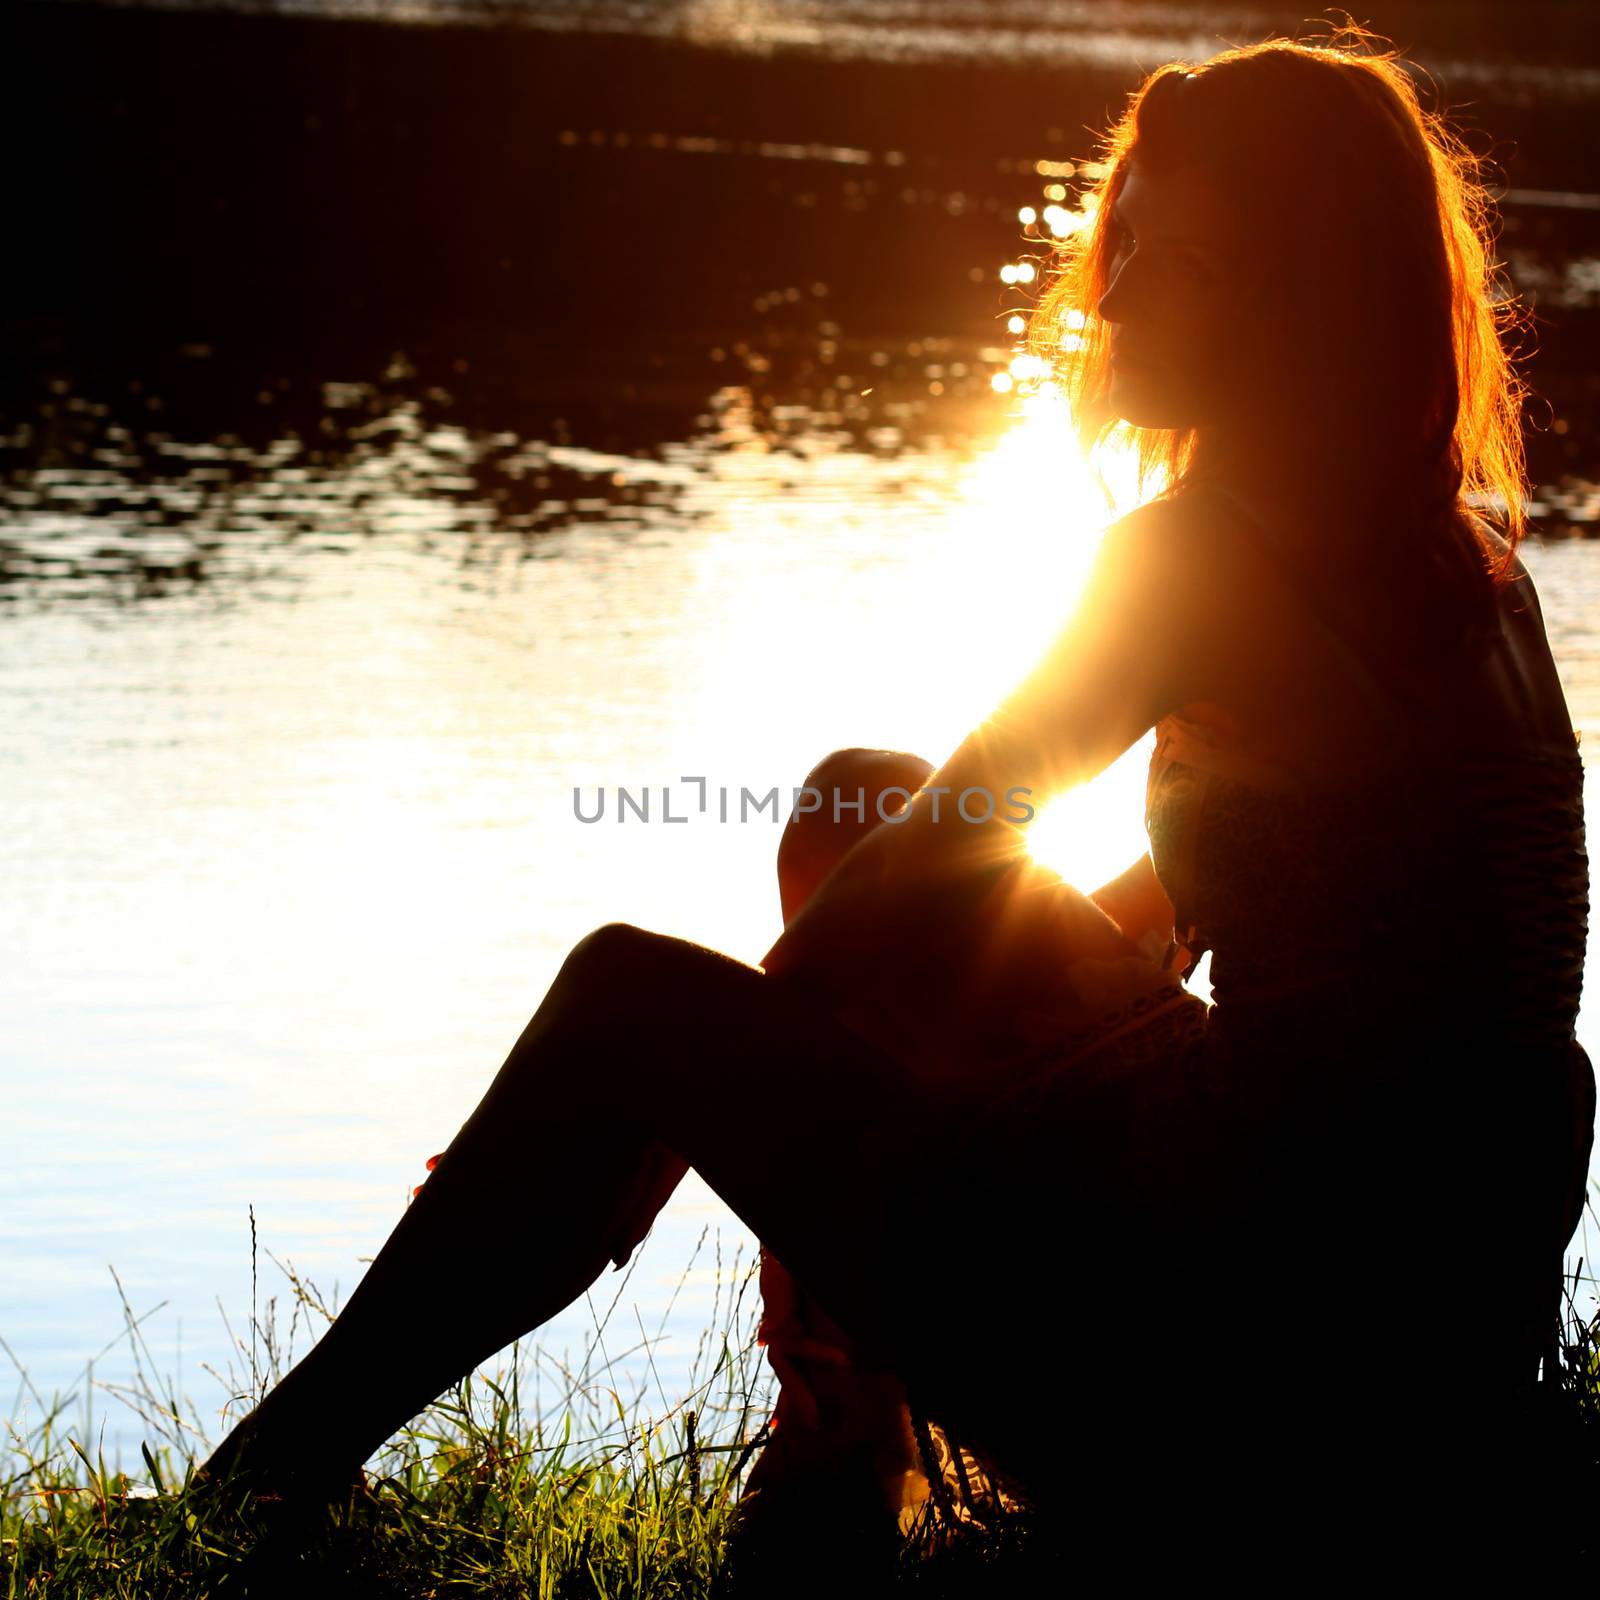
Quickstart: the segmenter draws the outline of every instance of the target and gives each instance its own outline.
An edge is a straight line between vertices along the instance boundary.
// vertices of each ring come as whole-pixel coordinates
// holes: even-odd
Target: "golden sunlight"
[[[933,451],[918,466],[929,495],[907,496],[901,461],[839,448],[807,454],[751,453],[732,474],[729,450],[718,451],[715,510],[685,543],[687,585],[675,611],[698,638],[693,660],[680,664],[671,725],[656,729],[676,772],[699,773],[762,793],[771,783],[795,785],[826,751],[852,745],[914,751],[938,766],[1024,679],[1072,614],[1104,527],[1133,503],[1132,475],[1119,457],[1107,465],[1110,505],[1080,458],[1063,395],[1050,383],[1000,374],[1014,385],[1003,403],[1010,421],[973,459]],[[674,830],[675,885],[694,881],[696,914],[686,933],[757,958],[771,940],[770,865],[776,833],[752,827]],[[1036,857],[1082,889],[1097,888],[1144,853],[1142,751],[1137,749],[1099,778],[1041,808],[1027,834]],[[745,477],[745,469],[764,469],[771,483]]]
[[[1004,529],[1013,584],[1009,591],[1004,636],[989,653],[995,665],[987,697],[990,710],[1027,673],[1070,615],[1089,570],[1104,527],[1135,504],[1136,486],[1132,460],[1112,455],[1101,462],[1113,503],[1109,506],[1072,440],[1067,402],[1057,388],[1045,382],[1021,399],[1013,424],[970,469],[964,487],[963,515],[991,530]],[[1097,778],[1041,806],[1027,833],[1032,856],[1080,889],[1091,890],[1115,876],[1145,853],[1144,788],[1153,737],[1148,735]],[[1040,379],[1025,356],[1012,361],[1010,377],[1019,385]]]

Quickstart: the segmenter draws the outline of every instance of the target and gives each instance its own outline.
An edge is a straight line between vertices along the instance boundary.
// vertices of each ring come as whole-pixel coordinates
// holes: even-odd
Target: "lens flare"
[[[1018,394],[1025,376],[1031,392],[1021,393],[1014,418],[1003,435],[969,469],[963,488],[963,514],[970,520],[978,549],[992,553],[1002,537],[1016,581],[998,625],[972,657],[994,667],[986,687],[987,709],[999,703],[1048,647],[1075,607],[1105,527],[1136,502],[1137,485],[1132,457],[1112,450],[1095,459],[1110,495],[1110,504],[1076,446],[1067,402],[1039,357],[1015,356],[1010,371],[991,380],[997,390]],[[1154,735],[1146,735],[1100,776],[1042,804],[1027,831],[1030,854],[1078,888],[1092,891],[1134,862],[1149,848],[1144,828],[1144,784]]]

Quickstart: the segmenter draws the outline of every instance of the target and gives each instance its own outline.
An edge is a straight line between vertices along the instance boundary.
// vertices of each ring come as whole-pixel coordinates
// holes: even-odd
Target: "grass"
[[[719,1264],[712,1330],[702,1337],[688,1396],[653,1419],[611,1387],[610,1368],[650,1348],[645,1336],[607,1360],[605,1336],[628,1280],[624,1277],[575,1369],[538,1350],[513,1347],[501,1371],[469,1377],[394,1437],[368,1468],[368,1486],[311,1523],[267,1518],[253,1526],[206,1502],[191,1483],[192,1465],[214,1443],[192,1403],[154,1378],[140,1319],[122,1297],[132,1383],[107,1389],[133,1412],[148,1439],[137,1476],[92,1459],[64,1424],[65,1401],[31,1396],[39,1417],[24,1433],[12,1426],[0,1521],[0,1574],[6,1595],[162,1596],[274,1590],[315,1572],[345,1595],[680,1595],[708,1593],[725,1539],[737,1485],[771,1411],[771,1384],[755,1345],[754,1264]],[[275,1262],[287,1286],[286,1304],[272,1298],[233,1342],[235,1361],[219,1379],[236,1416],[246,1410],[294,1363],[295,1345],[337,1313],[292,1265]]]
[[[140,1322],[123,1298],[133,1383],[109,1390],[141,1420],[143,1473],[134,1476],[91,1457],[63,1422],[65,1401],[45,1406],[26,1432],[13,1425],[0,1505],[0,1590],[6,1597],[85,1596],[114,1600],[221,1594],[378,1596],[661,1597],[796,1593],[1026,1594],[1059,1588],[1060,1560],[1071,1555],[1022,1510],[982,1523],[931,1511],[906,1539],[832,1525],[825,1496],[794,1523],[793,1559],[761,1570],[729,1565],[728,1552],[739,1488],[771,1413],[772,1381],[755,1342],[755,1263],[718,1264],[713,1326],[702,1338],[688,1395],[655,1416],[610,1388],[603,1337],[615,1300],[575,1370],[516,1346],[501,1371],[467,1379],[396,1436],[369,1466],[367,1485],[313,1516],[268,1506],[248,1522],[208,1502],[191,1483],[192,1461],[210,1445],[196,1410],[169,1385],[154,1381]],[[1593,1531],[1580,1526],[1600,1476],[1600,1313],[1579,1314],[1582,1263],[1571,1274],[1558,1369],[1541,1388],[1554,1472],[1572,1489],[1557,1516],[1580,1525],[1552,1530],[1578,1571],[1597,1554]],[[247,1408],[292,1364],[295,1341],[336,1313],[294,1268],[276,1262],[289,1288],[286,1307],[273,1298],[234,1344],[239,1370],[217,1375],[237,1404]]]

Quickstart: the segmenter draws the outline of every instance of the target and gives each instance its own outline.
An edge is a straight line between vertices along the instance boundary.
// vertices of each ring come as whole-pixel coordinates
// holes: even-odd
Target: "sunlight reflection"
[[[1011,427],[970,470],[965,483],[966,515],[987,530],[1003,529],[1008,549],[1007,563],[1016,579],[990,638],[972,656],[993,663],[985,697],[991,710],[1039,658],[1074,608],[1106,525],[1134,503],[1133,462],[1111,456],[1100,463],[1113,501],[1109,506],[1072,436],[1068,408],[1059,390],[1046,384],[1023,398]],[[1042,805],[1028,831],[1031,853],[1080,889],[1095,889],[1145,853],[1144,784],[1153,737],[1148,735],[1096,779]],[[1018,384],[1041,378],[1034,358],[1018,357],[1011,371]]]
[[[783,479],[765,484],[728,471],[737,452],[736,406],[722,416],[718,512],[682,543],[694,589],[683,613],[696,619],[698,647],[678,668],[672,729],[660,730],[682,753],[679,771],[711,773],[713,783],[794,785],[827,750],[853,745],[916,751],[937,765],[1024,679],[1073,612],[1103,528],[1126,502],[1128,474],[1106,464],[1110,503],[1081,458],[1060,390],[1031,376],[1009,398],[1010,421],[974,459],[936,448],[916,462],[914,494],[907,459],[844,451],[801,458],[784,451],[746,459]],[[674,851],[696,890],[671,926],[757,960],[771,937],[772,828],[675,829]],[[1138,751],[1103,778],[1041,811],[1033,826],[1037,854],[1079,886],[1093,889],[1144,852]]]

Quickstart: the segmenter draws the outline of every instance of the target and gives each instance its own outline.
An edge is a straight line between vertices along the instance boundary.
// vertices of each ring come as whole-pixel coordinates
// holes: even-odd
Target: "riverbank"
[[[740,1322],[734,1295],[711,1374],[689,1397],[655,1419],[625,1408],[596,1372],[577,1372],[552,1413],[529,1415],[516,1348],[506,1371],[463,1383],[394,1438],[343,1500],[312,1512],[262,1502],[243,1517],[191,1483],[183,1403],[143,1377],[128,1399],[166,1443],[144,1447],[141,1473],[113,1471],[49,1421],[24,1440],[16,1434],[0,1515],[0,1581],[11,1596],[178,1600],[223,1593],[281,1595],[293,1584],[355,1600],[443,1595],[575,1597],[770,1597],[824,1594],[994,1597],[1045,1592],[1105,1544],[1067,1517],[1044,1520],[1024,1507],[967,1499],[953,1475],[904,1538],[885,1519],[858,1520],[839,1476],[793,1501],[761,1544],[739,1539],[737,1506],[745,1471],[769,1434],[759,1351]],[[1401,1567],[1449,1574],[1501,1560],[1523,1590],[1588,1574],[1600,1549],[1593,1513],[1600,1482],[1600,1314],[1584,1323],[1569,1300],[1557,1371],[1534,1392],[1513,1450],[1518,1511],[1471,1547],[1441,1538],[1441,1527],[1458,1528],[1459,1509],[1434,1504],[1423,1464],[1409,1506],[1369,1505],[1370,1527],[1393,1521],[1416,1546],[1397,1555]],[[1214,1494],[1215,1486],[1159,1486],[1160,1441],[1152,1441],[1152,1481],[1130,1487],[1130,1504],[1151,1504],[1151,1536],[1171,1538],[1170,1513]],[[1259,1571],[1273,1531],[1242,1514],[1234,1527],[1206,1532],[1234,1578]],[[257,1387],[270,1387],[289,1358],[275,1331],[266,1328]],[[1325,1573],[1337,1570],[1363,1536],[1352,1529],[1349,1547],[1289,1552]],[[326,1318],[320,1295],[291,1275],[296,1311]],[[1218,1473],[1254,1472],[1217,1440]],[[1129,1549],[1129,1573],[1178,1558]],[[316,1465],[316,1439],[306,1440],[306,1465]]]

